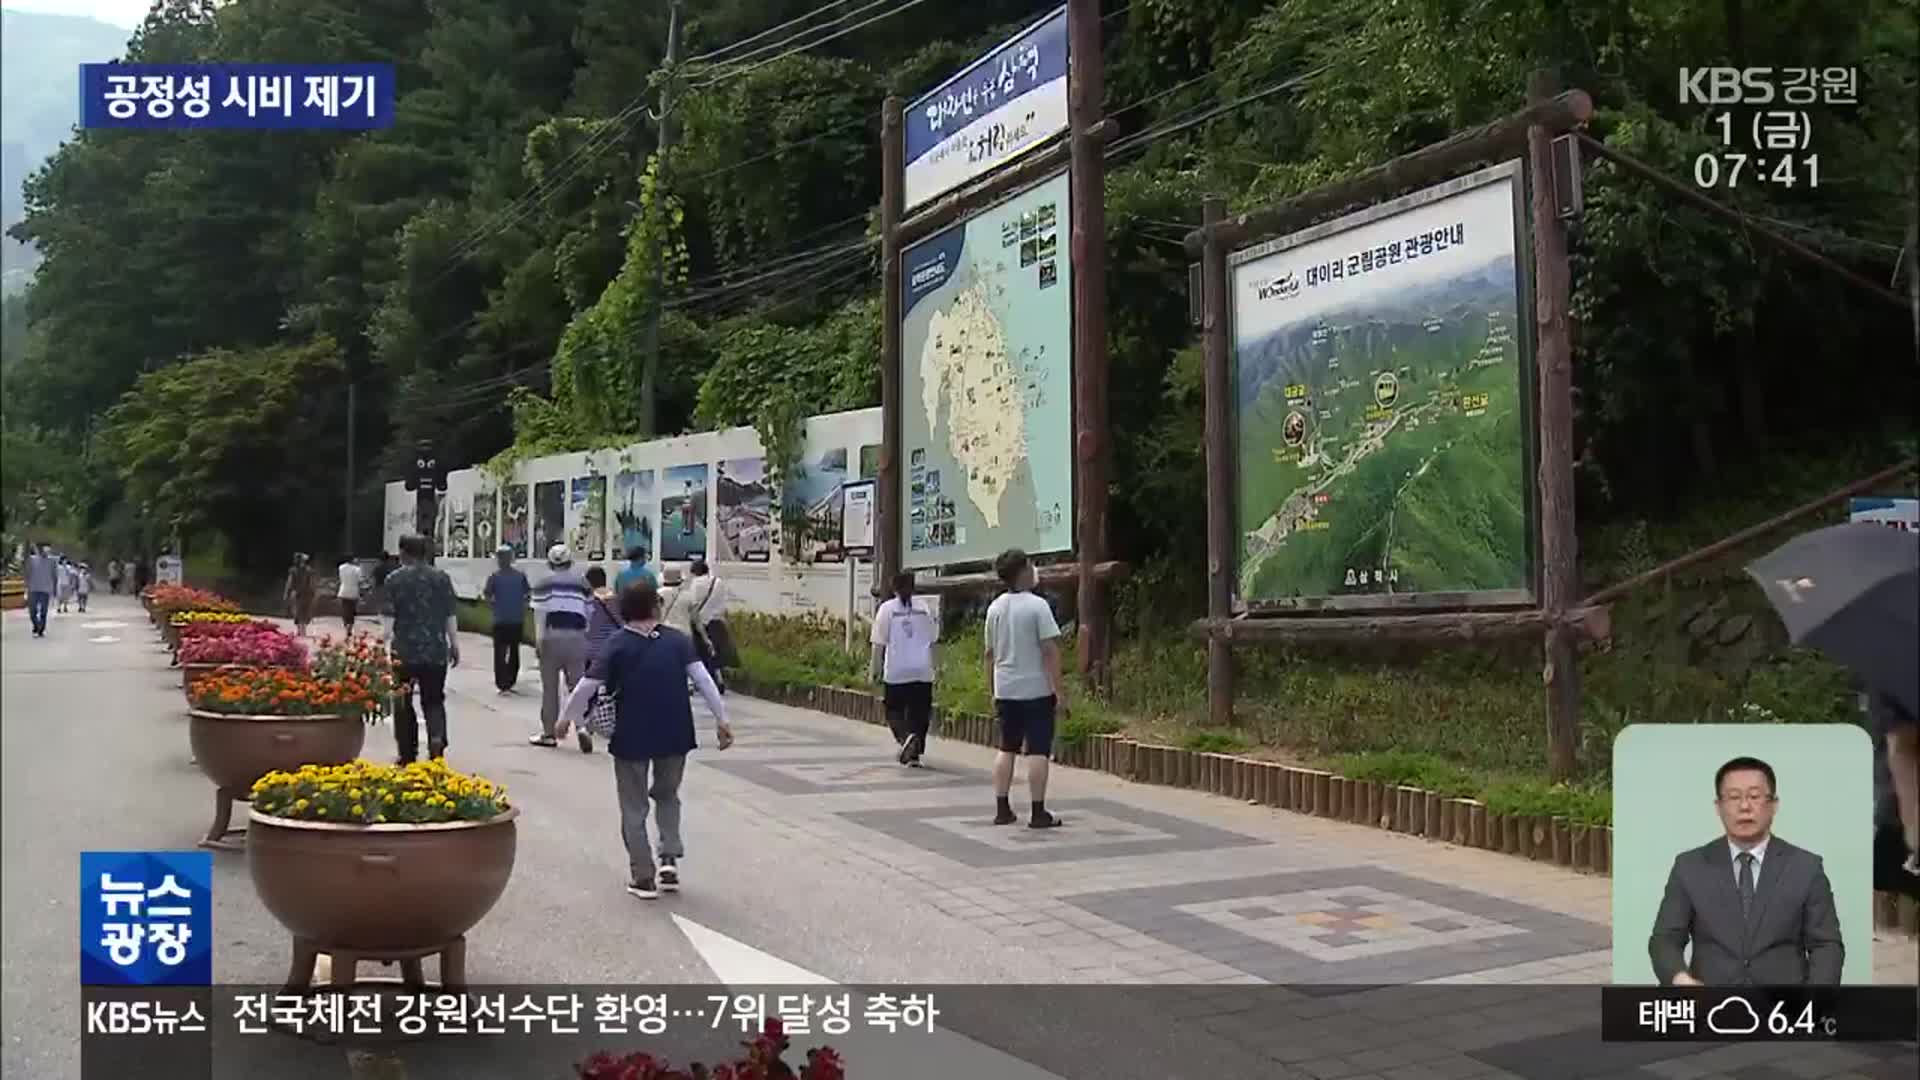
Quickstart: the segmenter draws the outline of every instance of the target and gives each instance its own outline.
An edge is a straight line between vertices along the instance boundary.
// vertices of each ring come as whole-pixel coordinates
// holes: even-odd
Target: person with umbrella
[[[1794,644],[1819,650],[1853,671],[1868,692],[1876,730],[1876,805],[1875,888],[1920,896],[1920,742],[1914,717],[1920,713],[1920,667],[1914,659],[1920,648],[1920,536],[1874,524],[1854,523],[1816,530],[1796,538],[1747,567],[1781,617]]]

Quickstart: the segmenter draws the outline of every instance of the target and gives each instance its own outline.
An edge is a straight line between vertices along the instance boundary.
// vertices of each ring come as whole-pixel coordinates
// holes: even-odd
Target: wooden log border
[[[1070,743],[1057,743],[1053,757],[1058,764],[1103,772],[1132,781],[1193,789],[1269,807],[1557,865],[1592,875],[1611,876],[1613,835],[1611,826],[1579,824],[1560,817],[1497,814],[1476,800],[1252,758],[1145,743],[1115,734],[1098,734]],[[729,685],[742,694],[778,704],[826,712],[847,719],[884,727],[884,711],[877,695],[861,690],[786,684],[761,684],[734,672]],[[937,708],[932,719],[938,737],[990,747],[998,744],[993,718]],[[1920,903],[1892,894],[1876,892],[1873,907],[1876,928],[1920,938]]]

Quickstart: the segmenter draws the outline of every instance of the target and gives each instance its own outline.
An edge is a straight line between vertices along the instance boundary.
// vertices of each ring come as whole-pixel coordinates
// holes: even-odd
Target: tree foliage
[[[703,57],[817,6],[817,0],[713,0],[687,12],[685,66],[662,71],[667,2],[404,0],[163,0],[129,46],[128,60],[391,61],[401,76],[395,126],[375,132],[80,132],[28,183],[22,237],[42,251],[22,333],[8,310],[4,401],[9,492],[54,448],[77,462],[107,409],[115,463],[69,476],[75,510],[97,527],[143,506],[186,515],[235,542],[285,547],[261,522],[332,538],[344,510],[345,384],[357,387],[358,520],[371,538],[380,485],[424,437],[450,462],[495,462],[628,440],[645,427],[636,398],[649,356],[657,356],[658,430],[748,423],[760,430],[777,473],[808,413],[877,403],[880,302],[868,242],[879,189],[878,113],[883,95],[920,93],[1041,13],[1032,0],[929,4],[804,51],[765,48],[780,36]],[[1915,147],[1915,0],[1582,3],[1526,0],[1136,0],[1106,5],[1107,110],[1115,127],[1106,193],[1116,552],[1135,561],[1165,555],[1199,566],[1202,383],[1179,240],[1211,193],[1242,210],[1340,179],[1521,106],[1529,70],[1550,65],[1600,103],[1594,134],[1682,179],[1719,138],[1708,111],[1675,98],[1680,66],[1859,67],[1860,105],[1810,111],[1823,184],[1714,191],[1872,279],[1888,280],[1906,236]],[[1652,513],[1719,483],[1731,465],[1783,447],[1875,443],[1877,424],[1912,394],[1911,332],[1905,314],[1601,163],[1589,163],[1586,216],[1575,246],[1577,420],[1585,518]],[[300,489],[274,487],[299,513],[263,510],[238,470],[190,493],[176,471],[252,465],[264,421],[210,381],[217,370],[255,386],[254,364],[302,387]],[[679,146],[659,155],[658,92],[676,84]],[[158,397],[205,422],[192,432],[154,414]],[[163,430],[195,448],[190,461],[162,454]]]

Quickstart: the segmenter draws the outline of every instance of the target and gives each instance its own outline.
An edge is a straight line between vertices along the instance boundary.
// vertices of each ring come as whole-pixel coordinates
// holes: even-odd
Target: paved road
[[[496,696],[484,640],[471,637],[452,680],[452,764],[506,783],[523,811],[517,871],[498,907],[469,938],[469,977],[475,984],[723,984],[737,988],[816,983],[931,985],[942,1014],[935,1037],[856,1032],[826,1039],[846,1050],[855,1077],[1272,1077],[1911,1076],[1913,1048],[1601,1047],[1592,989],[1609,975],[1606,881],[1492,855],[1073,770],[1057,770],[1054,805],[1070,825],[1048,835],[987,827],[986,751],[938,742],[919,773],[893,765],[884,732],[818,714],[735,699],[740,744],[724,754],[705,748],[688,774],[686,890],[654,904],[627,897],[612,780],[605,756],[529,747],[537,695]],[[211,816],[211,788],[190,763],[178,679],[133,603],[100,598],[92,615],[57,618],[49,640],[30,641],[22,612],[4,618],[4,1064],[7,1077],[78,1076],[76,857],[81,850],[190,849]],[[220,1076],[562,1076],[587,1049],[668,1046],[679,1059],[732,1043],[728,1033],[678,1029],[662,1040],[643,1036],[397,1045],[366,1053],[274,1035],[221,1046]],[[242,854],[216,857],[216,981],[276,985],[285,974],[287,939],[254,898]],[[1914,981],[1913,945],[1884,941],[1875,953],[1884,979]],[[391,731],[369,732],[368,757],[390,754]]]

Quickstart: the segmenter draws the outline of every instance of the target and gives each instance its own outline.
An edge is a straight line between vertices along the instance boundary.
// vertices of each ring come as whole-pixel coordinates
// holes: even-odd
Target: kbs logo
[[[1289,299],[1297,295],[1301,288],[1298,278],[1291,272],[1257,286],[1257,298],[1262,301],[1272,299]]]
[[[1772,80],[1773,69],[1769,67],[1741,68],[1721,67],[1683,68],[1679,72],[1680,104],[1703,104],[1714,105],[1745,104],[1758,105],[1772,103],[1777,95]]]
[[[159,1003],[150,1001],[124,1001],[115,1000],[89,1002],[87,1006],[87,1033],[92,1034],[133,1035],[153,1034],[159,1031],[158,1017],[166,1014]]]

